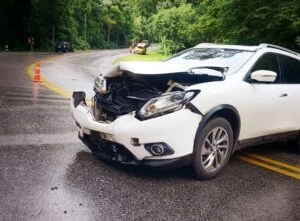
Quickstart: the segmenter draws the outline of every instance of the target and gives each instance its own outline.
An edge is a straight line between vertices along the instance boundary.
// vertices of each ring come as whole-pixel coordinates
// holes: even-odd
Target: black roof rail
[[[299,54],[296,52],[286,48],[279,46],[271,44],[267,44],[263,43],[264,44],[260,44],[259,47],[260,48],[272,48],[277,49],[291,53],[295,55],[300,56],[300,54]]]

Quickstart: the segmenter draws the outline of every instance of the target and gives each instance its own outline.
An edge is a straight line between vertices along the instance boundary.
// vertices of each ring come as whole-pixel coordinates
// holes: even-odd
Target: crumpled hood
[[[187,72],[187,70],[193,67],[194,67],[198,65],[187,63],[178,63],[158,62],[121,62],[120,65],[120,69],[124,71],[128,71],[137,74],[161,74],[178,73]]]
[[[123,71],[127,71],[136,74],[147,75],[162,74],[179,73],[186,72],[191,68],[199,66],[199,63],[198,65],[194,63],[178,63],[158,62],[120,62],[112,67],[110,70],[102,74],[106,77],[112,77],[120,75]]]

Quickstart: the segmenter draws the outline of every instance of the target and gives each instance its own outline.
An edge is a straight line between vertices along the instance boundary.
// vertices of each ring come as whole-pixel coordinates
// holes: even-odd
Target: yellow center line
[[[297,174],[280,168],[272,166],[250,158],[245,156],[239,156],[241,155],[237,156],[236,157],[241,160],[261,167],[278,173],[291,177],[295,179],[300,180],[300,174]]]
[[[57,86],[53,84],[44,78],[42,77],[40,78],[44,81],[41,84],[51,91],[56,93],[66,98],[71,98],[72,94],[71,92]]]
[[[41,75],[41,82],[39,82],[41,85],[45,87],[49,90],[66,98],[71,98],[72,96],[72,92],[69,91],[57,86],[50,82]],[[41,60],[31,64],[27,67],[26,72],[28,76],[32,79],[34,78],[35,68],[35,66],[39,63],[46,63],[56,59],[59,58],[58,56],[56,57],[52,57]],[[88,106],[91,106],[92,102],[89,100],[86,101]]]
[[[47,63],[54,60],[58,58],[59,57],[48,57],[50,58],[46,58],[42,60],[37,61],[29,65],[26,70],[27,75],[32,79],[33,79],[35,71],[35,66],[39,63]]]
[[[300,167],[293,166],[282,162],[278,161],[268,158],[258,155],[249,153],[248,153],[244,156],[247,156],[260,160],[282,167],[293,171],[300,172]]]

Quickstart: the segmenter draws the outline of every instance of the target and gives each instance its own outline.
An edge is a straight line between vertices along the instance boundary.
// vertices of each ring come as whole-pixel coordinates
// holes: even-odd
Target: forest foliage
[[[269,1],[253,0],[129,0],[0,0],[0,50],[4,50],[6,44],[13,50],[29,50],[28,37],[35,37],[34,49],[43,51],[54,50],[55,43],[59,41],[67,41],[72,42],[75,48],[80,50],[91,49],[119,48],[126,47],[135,42],[145,39],[161,44],[163,50],[167,55],[202,42],[233,44],[243,44],[252,45],[262,43],[269,43],[276,44],[298,50],[300,45],[300,7],[299,0],[275,0]]]

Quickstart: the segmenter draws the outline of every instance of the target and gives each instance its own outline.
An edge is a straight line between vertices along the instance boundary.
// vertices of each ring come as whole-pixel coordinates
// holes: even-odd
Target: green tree
[[[272,43],[296,49],[300,47],[300,5],[297,0],[275,0],[271,1],[251,0],[167,0],[163,1],[155,0],[68,0],[0,0],[0,32],[0,48],[8,44],[10,49],[23,50],[30,50],[26,40],[30,36],[35,37],[35,49],[42,50],[53,50],[56,41],[72,41],[76,49],[103,48],[110,48],[127,46],[131,43],[144,39],[161,42],[166,53],[172,53],[201,42],[208,42],[238,44],[258,44],[263,42]]]
[[[195,23],[197,18],[196,13],[194,9],[191,4],[183,4],[178,7],[173,7],[166,9],[162,9],[156,14],[152,16],[151,21],[151,25],[152,35],[156,34],[156,39],[160,41],[162,44],[165,55],[171,53],[181,50],[194,44],[196,41],[194,33],[196,32],[195,27],[191,24]]]

